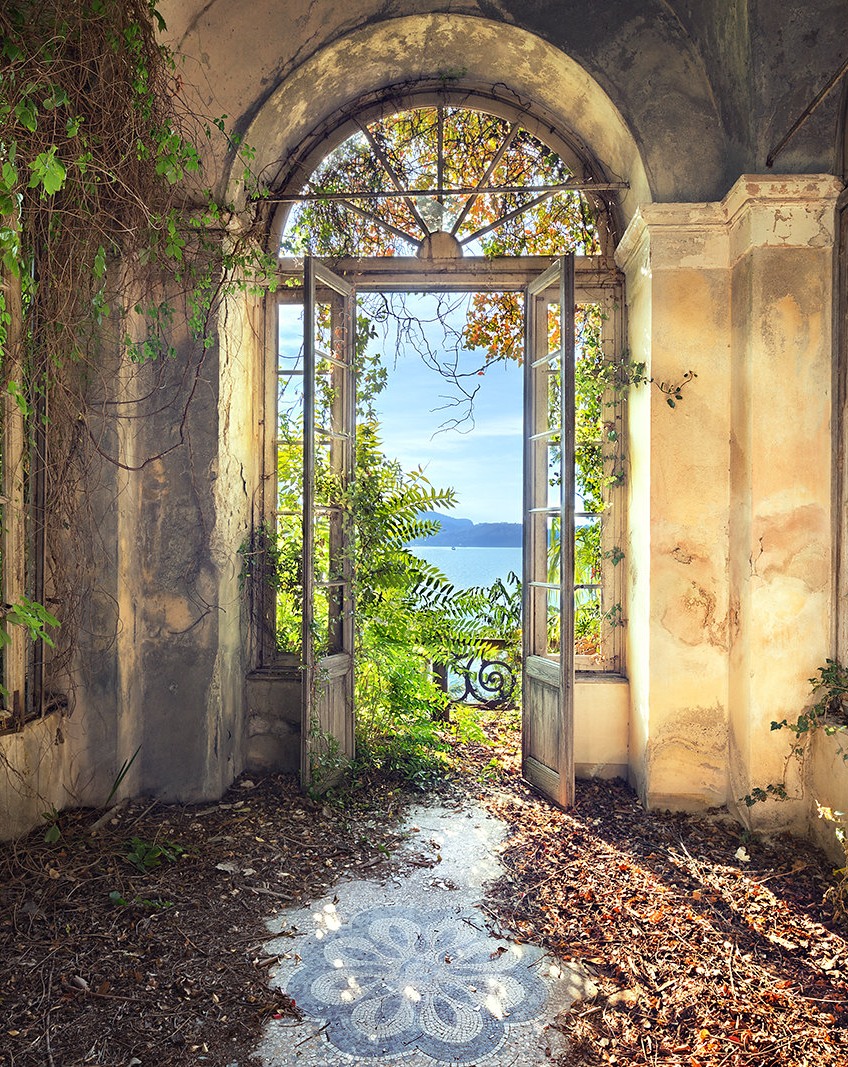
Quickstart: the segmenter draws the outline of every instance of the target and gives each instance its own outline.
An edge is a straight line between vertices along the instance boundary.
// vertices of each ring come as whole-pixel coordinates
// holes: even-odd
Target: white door
[[[574,256],[565,256],[527,287],[525,308],[524,425],[523,696],[522,757],[523,774],[527,781],[558,805],[569,807],[574,799],[573,716],[574,697],[574,557],[575,489],[574,458],[574,305]]]
[[[328,786],[345,761],[354,756],[354,630],[352,580],[353,531],[348,497],[353,475],[355,439],[355,304],[353,288],[317,261],[307,257],[304,267],[304,384],[303,495],[303,671],[301,783],[319,788]]]

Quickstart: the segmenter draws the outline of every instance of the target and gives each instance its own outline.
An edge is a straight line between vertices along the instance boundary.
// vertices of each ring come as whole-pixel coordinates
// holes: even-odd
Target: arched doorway
[[[569,804],[573,794],[574,666],[597,673],[622,671],[623,594],[620,573],[624,469],[621,391],[623,384],[620,280],[611,257],[617,219],[616,195],[627,183],[605,180],[599,166],[562,137],[543,140],[526,117],[470,106],[446,93],[416,97],[401,111],[382,106],[344,119],[338,129],[355,131],[321,159],[307,177],[267,198],[280,206],[281,252],[307,253],[305,264],[282,258],[283,281],[269,316],[274,410],[264,481],[278,485],[266,498],[266,528],[273,531],[274,549],[303,559],[288,594],[266,609],[262,657],[300,672],[302,777],[309,781],[316,744],[349,755],[353,745],[353,623],[351,517],[344,503],[353,474],[356,314],[353,292],[464,292],[473,294],[469,315],[488,343],[487,356],[524,362],[524,775],[560,803]],[[303,333],[294,349],[283,311],[293,300],[303,305]],[[293,465],[292,446],[301,451]]]

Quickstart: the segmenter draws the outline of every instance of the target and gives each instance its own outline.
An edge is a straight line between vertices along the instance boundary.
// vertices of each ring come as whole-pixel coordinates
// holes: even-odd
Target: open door
[[[523,696],[522,766],[525,779],[562,808],[572,805],[574,795],[573,717],[574,687],[574,555],[575,497],[574,448],[574,304],[574,278],[573,255],[559,260],[527,288],[525,307],[524,422]]]
[[[307,257],[304,268],[303,457],[302,637],[303,681],[301,736],[301,784],[328,787],[345,760],[354,756],[354,630],[352,584],[353,530],[348,500],[354,464],[356,398],[354,372],[355,302],[352,287],[317,261]]]

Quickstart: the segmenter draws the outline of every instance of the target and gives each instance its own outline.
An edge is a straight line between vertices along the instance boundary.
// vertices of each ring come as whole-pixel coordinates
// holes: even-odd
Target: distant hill
[[[409,545],[423,545],[435,547],[522,547],[522,525],[517,523],[482,523],[476,524],[469,519],[453,517],[431,512],[422,514],[421,518],[435,518],[441,523],[441,530],[431,537],[414,539]]]

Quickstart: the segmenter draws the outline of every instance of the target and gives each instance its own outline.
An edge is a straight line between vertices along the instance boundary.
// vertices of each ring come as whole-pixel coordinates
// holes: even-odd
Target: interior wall
[[[610,177],[627,181],[622,213],[643,231],[628,261],[632,355],[669,379],[691,366],[700,376],[675,412],[651,389],[638,394],[631,405],[630,578],[631,762],[643,795],[661,802],[684,777],[702,803],[728,795],[778,768],[778,743],[761,741],[770,715],[803,702],[810,670],[830,651],[831,242],[828,230],[837,188],[817,177],[806,191],[736,189],[739,203],[724,195],[744,171],[763,176],[766,155],[843,59],[846,0],[646,0],[612,0],[589,18],[578,1],[468,0],[254,0],[249,15],[228,0],[163,0],[169,33],[184,57],[184,102],[210,118],[221,115],[257,150],[256,167],[271,187],[297,164],[297,151],[354,99],[384,99],[422,83],[500,94],[585,144]],[[103,800],[122,761],[142,746],[124,789],[188,800],[217,795],[242,765],[247,657],[237,551],[251,527],[262,478],[258,463],[260,332],[250,304],[229,304],[215,344],[206,352],[185,338],[172,365],[133,370],[126,387],[193,393],[185,420],[164,411],[129,427],[104,427],[104,439],[131,462],[102,479],[97,498],[103,547],[88,606],[90,633],[80,647],[78,706],[72,721],[33,726],[26,736],[3,740],[31,785],[51,766],[27,809],[35,820],[41,796],[67,803]],[[831,94],[776,159],[773,172],[824,174],[832,169],[837,94]],[[240,192],[229,149],[211,145],[205,177],[219,194]],[[812,456],[799,479],[788,458],[799,453]],[[6,833],[20,791],[3,799]],[[708,490],[700,502],[686,493],[689,477]],[[727,265],[718,268],[714,241],[725,242]]]
[[[830,653],[832,609],[831,590],[832,529],[831,460],[832,263],[835,209],[840,183],[826,176],[759,176],[742,176],[722,202],[702,205],[650,205],[637,215],[616,254],[627,275],[632,358],[650,357],[654,382],[678,382],[688,368],[698,373],[672,411],[664,408],[662,394],[652,389],[651,442],[631,430],[632,464],[641,480],[649,467],[650,492],[631,504],[631,528],[650,530],[648,552],[636,560],[632,597],[643,608],[630,637],[634,692],[631,755],[633,777],[648,804],[675,807],[730,803],[733,808],[752,788],[782,781],[787,748],[785,736],[770,729],[771,720],[795,719],[809,701],[809,679]],[[799,820],[800,807],[757,807],[751,816],[760,822]],[[646,582],[649,608],[643,611]]]

